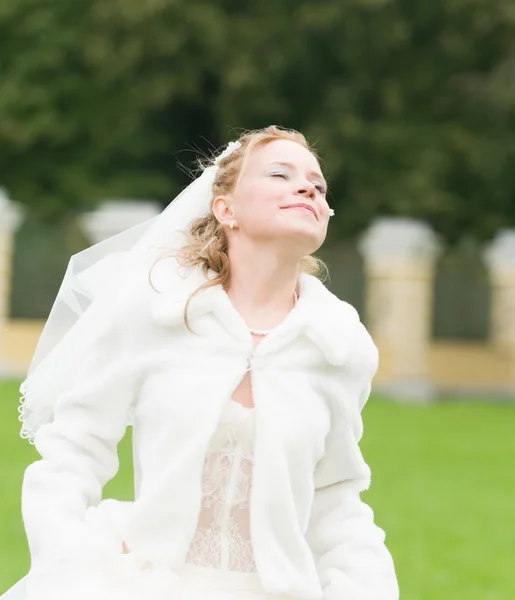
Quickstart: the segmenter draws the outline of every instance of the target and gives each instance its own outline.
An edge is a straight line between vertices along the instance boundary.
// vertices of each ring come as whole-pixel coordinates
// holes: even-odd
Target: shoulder
[[[371,380],[375,374],[377,370],[379,362],[379,354],[378,349],[370,334],[364,324],[360,321],[358,321],[351,351],[348,356],[347,368],[353,371],[359,372],[364,380]]]
[[[356,308],[349,303],[339,298],[326,287],[323,282],[313,276],[303,275],[301,279],[302,283],[302,288],[306,295],[306,312],[308,316],[307,328],[309,333],[317,342],[325,352],[326,356],[330,363],[343,369],[347,372],[370,379],[375,374],[378,364],[378,350],[371,336],[362,321]]]

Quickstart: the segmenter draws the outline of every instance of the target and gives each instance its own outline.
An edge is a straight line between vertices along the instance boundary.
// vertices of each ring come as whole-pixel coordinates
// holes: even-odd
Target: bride
[[[370,471],[357,445],[363,432],[361,415],[377,365],[377,349],[353,308],[329,292],[318,277],[324,266],[311,255],[323,245],[332,211],[327,202],[327,186],[316,155],[301,133],[273,126],[246,133],[230,145],[158,217],[73,256],[22,388],[22,434],[33,442],[42,458],[26,469],[22,491],[22,512],[31,555],[31,570],[1,600],[273,600],[397,600],[399,594],[393,561],[371,509],[359,499],[370,483]],[[117,447],[129,422],[133,425],[135,501],[102,500],[102,488],[118,471]]]

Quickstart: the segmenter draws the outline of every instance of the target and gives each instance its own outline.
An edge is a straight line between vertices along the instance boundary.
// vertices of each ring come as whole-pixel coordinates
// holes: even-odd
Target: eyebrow
[[[275,161],[271,163],[268,164],[272,165],[276,164],[290,168],[294,170],[296,169],[295,165],[292,165],[294,164],[287,162]],[[309,174],[314,176],[322,180],[327,187],[327,182],[323,176],[322,174],[317,171],[310,171]]]

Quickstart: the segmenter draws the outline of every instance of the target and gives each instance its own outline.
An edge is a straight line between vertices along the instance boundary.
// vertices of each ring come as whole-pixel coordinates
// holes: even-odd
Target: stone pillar
[[[512,369],[512,381],[511,394],[515,396],[515,229],[502,229],[485,250],[484,255],[485,262],[489,268],[492,288],[491,331],[491,343],[495,348],[511,357]]]
[[[110,200],[103,203],[99,208],[94,211],[81,215],[79,219],[79,224],[89,239],[95,244],[105,240],[123,231],[139,224],[146,220],[158,215],[162,211],[162,207],[157,203],[148,201],[128,200]]]
[[[12,258],[14,235],[21,224],[23,219],[23,211],[21,207],[10,200],[7,195],[4,189],[0,188],[0,377],[9,375],[9,370],[5,360],[5,352],[3,346],[5,331],[9,317],[9,303],[11,286],[12,262]]]
[[[428,379],[428,349],[431,339],[432,304],[435,263],[440,251],[440,245],[435,234],[425,223],[405,218],[382,218],[375,221],[360,241],[360,249],[365,259],[367,323],[369,330],[381,352],[380,362],[385,359],[386,368],[379,387],[381,391],[395,398],[421,402],[433,399],[435,392],[434,387]]]

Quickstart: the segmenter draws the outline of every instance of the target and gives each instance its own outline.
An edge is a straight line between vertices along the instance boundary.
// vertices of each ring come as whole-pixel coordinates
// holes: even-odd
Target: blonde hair
[[[185,267],[200,267],[206,276],[210,269],[218,274],[195,290],[188,299],[185,306],[184,317],[186,325],[189,329],[187,314],[189,303],[194,296],[203,289],[220,284],[226,289],[230,284],[231,273],[228,252],[229,246],[228,239],[224,226],[220,224],[211,209],[208,215],[194,220],[188,232],[189,242],[181,248],[178,254],[165,253],[158,257],[150,270],[149,277],[150,285],[155,289],[150,280],[152,269],[159,260],[171,256],[178,258],[179,264]],[[213,185],[213,198],[232,192],[237,185],[251,155],[252,151],[276,140],[286,140],[295,142],[307,149],[316,157],[317,155],[304,136],[298,131],[277,126],[270,126],[262,129],[246,131],[238,139],[241,146],[218,162],[218,168]],[[328,269],[324,262],[313,255],[307,255],[300,260],[300,271],[314,275],[324,281],[328,275]],[[209,166],[213,160],[205,164],[200,163],[202,168]]]

